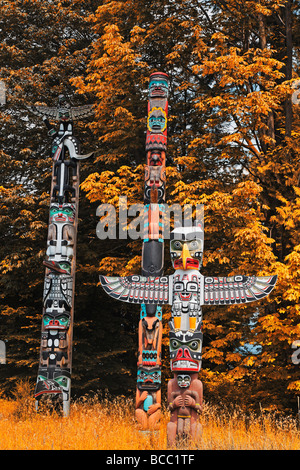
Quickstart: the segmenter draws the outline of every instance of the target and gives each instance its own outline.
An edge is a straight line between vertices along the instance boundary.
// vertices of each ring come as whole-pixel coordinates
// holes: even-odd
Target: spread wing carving
[[[86,105],[75,107],[49,107],[41,105],[26,106],[33,114],[43,117],[47,117],[51,120],[59,121],[63,118],[68,118],[71,120],[77,120],[88,117],[92,116],[94,114],[93,105]]]
[[[94,115],[94,112],[93,105],[82,105],[84,106],[80,106],[72,108],[71,109],[71,115],[73,120],[80,120],[78,119],[89,117]]]
[[[45,116],[49,118],[49,119],[58,120],[59,120],[59,116],[57,107],[49,107],[41,105],[35,105],[26,107],[34,114],[42,117]]]
[[[103,288],[110,296],[121,301],[142,304],[158,304],[160,305],[169,303],[169,291],[170,279],[168,276],[156,277],[145,277],[137,275],[122,277],[108,277],[100,275],[100,281]]]
[[[225,277],[204,277],[204,305],[217,305],[243,303],[260,300],[269,294],[273,289],[277,281],[277,276],[273,275],[264,277],[237,275],[239,276]]]

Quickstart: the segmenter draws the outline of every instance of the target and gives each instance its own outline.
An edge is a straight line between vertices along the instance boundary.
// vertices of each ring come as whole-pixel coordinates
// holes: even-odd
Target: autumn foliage
[[[167,204],[205,204],[205,247],[202,274],[230,276],[236,274],[278,274],[277,286],[267,299],[250,305],[203,308],[203,364],[200,377],[204,384],[204,396],[210,401],[238,402],[243,408],[296,409],[300,387],[299,366],[291,361],[293,341],[300,340],[300,273],[299,106],[294,89],[299,73],[299,7],[295,1],[206,0],[202,1],[101,1],[30,2],[14,0],[1,2],[0,57],[0,77],[7,85],[7,105],[0,109],[1,128],[0,141],[0,290],[1,338],[7,342],[8,362],[0,371],[1,381],[8,391],[17,378],[30,376],[35,381],[39,349],[43,272],[42,262],[46,248],[51,163],[49,159],[49,140],[43,125],[28,113],[26,105],[38,102],[55,105],[59,93],[66,92],[76,104],[95,103],[95,116],[88,124],[78,123],[74,130],[86,148],[96,147],[95,161],[81,164],[81,193],[78,234],[72,389],[76,395],[107,388],[112,394],[131,395],[135,389],[138,309],[112,301],[97,285],[99,272],[114,275],[140,273],[141,240],[99,240],[96,236],[96,207],[102,203],[118,204],[118,196],[127,196],[128,204],[142,202],[148,76],[159,69],[170,76],[168,139]],[[165,383],[169,376],[167,347],[165,343],[164,367]],[[166,246],[165,273],[172,273]],[[165,309],[165,333],[169,312]]]

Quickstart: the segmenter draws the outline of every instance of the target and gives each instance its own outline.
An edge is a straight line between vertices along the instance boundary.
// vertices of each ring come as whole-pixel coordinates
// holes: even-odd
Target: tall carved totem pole
[[[72,361],[72,339],[74,315],[74,293],[75,283],[77,227],[79,203],[79,160],[85,159],[94,154],[80,155],[80,143],[73,135],[73,121],[84,118],[93,114],[91,106],[71,107],[61,94],[57,108],[34,106],[29,108],[31,112],[42,117],[52,138],[51,156],[53,160],[52,179],[50,197],[50,208],[46,259],[43,263],[45,267],[40,357],[37,381],[35,390],[36,408],[38,409],[39,400],[46,396],[56,401],[62,402],[64,416],[69,416]],[[53,129],[49,120],[59,121],[58,130]]]
[[[159,189],[163,187],[161,195],[165,190],[164,162],[165,154],[165,146],[159,148],[160,136],[166,125],[166,105],[154,105],[154,99],[166,99],[167,82],[165,74],[157,73],[150,76],[150,98],[148,114],[147,140],[146,144],[147,152],[145,207],[148,212],[149,230],[149,239],[144,239],[143,250],[143,265],[142,274],[123,277],[112,277],[100,276],[100,281],[104,290],[113,298],[142,306],[139,334],[138,386],[136,416],[145,429],[157,427],[160,405],[161,306],[165,304],[172,304],[172,317],[169,323],[169,344],[171,367],[174,376],[168,383],[168,402],[171,415],[167,428],[168,445],[175,446],[178,438],[187,437],[197,441],[201,435],[200,415],[202,410],[203,392],[202,382],[198,378],[202,360],[202,305],[227,305],[244,303],[260,300],[269,294],[275,286],[277,279],[276,275],[262,277],[239,275],[228,277],[203,276],[200,272],[204,247],[204,226],[196,220],[194,226],[177,227],[172,232],[170,238],[170,251],[174,274],[167,276],[162,275],[163,263],[162,248],[163,244],[160,235],[162,209],[159,205]],[[157,146],[152,153],[149,144]]]
[[[146,144],[146,155],[144,201],[145,228],[142,252],[142,275],[146,277],[152,276],[157,277],[163,274],[164,258],[163,223],[164,215],[166,168],[167,130],[168,98],[168,75],[158,72],[150,75],[147,125]],[[161,354],[162,332],[162,307],[154,304],[142,304],[138,333],[138,361],[136,401],[136,418],[143,430],[154,429],[159,425],[161,402]]]

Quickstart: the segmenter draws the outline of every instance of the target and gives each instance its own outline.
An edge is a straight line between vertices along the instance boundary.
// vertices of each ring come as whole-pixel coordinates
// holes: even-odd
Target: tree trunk
[[[259,31],[260,45],[261,49],[264,50],[267,46],[267,36],[266,31],[265,20],[264,15],[260,13],[258,16]],[[270,111],[267,118],[267,125],[268,129],[266,133],[268,137],[270,137],[273,141],[274,146],[275,144],[275,129],[274,116],[273,111]],[[265,144],[263,141],[263,147],[266,151],[265,147]]]

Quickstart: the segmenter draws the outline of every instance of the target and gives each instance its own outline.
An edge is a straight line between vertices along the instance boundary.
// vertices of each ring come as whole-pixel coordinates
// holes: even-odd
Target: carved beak
[[[191,256],[188,247],[186,243],[184,243],[182,253],[183,269],[184,270],[188,269],[187,268],[187,259],[192,257]]]

